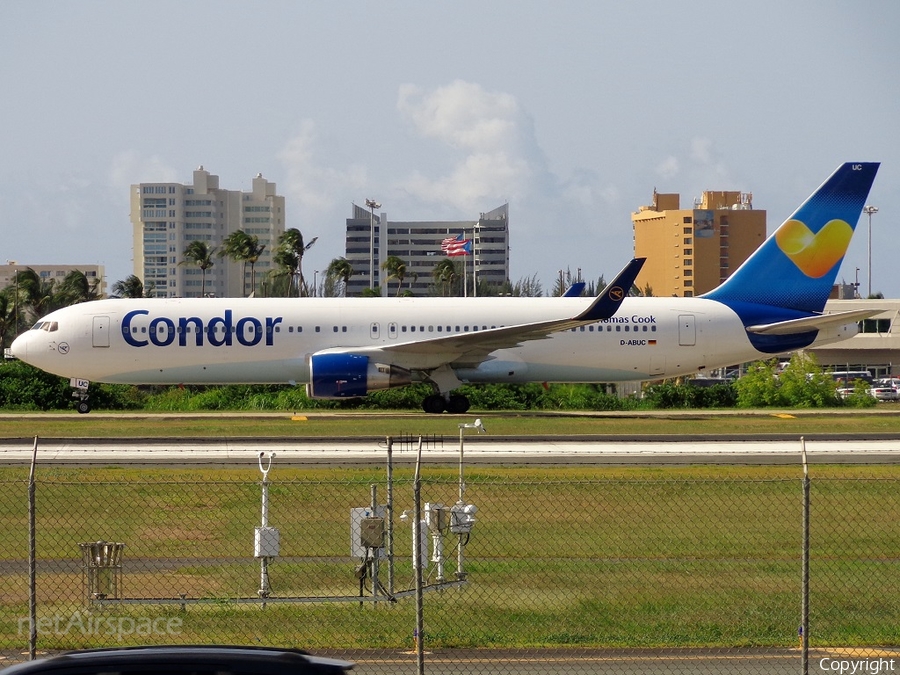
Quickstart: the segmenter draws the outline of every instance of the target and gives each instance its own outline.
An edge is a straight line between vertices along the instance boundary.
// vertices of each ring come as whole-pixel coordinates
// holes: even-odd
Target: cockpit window
[[[37,323],[32,326],[32,330],[38,330],[42,328],[43,322],[42,321],[38,321]]]
[[[53,332],[58,330],[58,322],[54,321],[40,321],[32,326],[32,330],[43,330],[49,332]]]

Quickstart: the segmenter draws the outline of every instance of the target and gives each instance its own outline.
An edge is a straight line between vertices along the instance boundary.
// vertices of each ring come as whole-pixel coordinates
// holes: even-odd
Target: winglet
[[[573,319],[577,321],[598,321],[612,317],[618,310],[622,302],[629,292],[646,259],[647,258],[633,258],[605,288],[602,292],[583,313]]]
[[[563,294],[561,297],[579,297],[586,287],[586,283],[582,281],[578,281],[573,283]]]

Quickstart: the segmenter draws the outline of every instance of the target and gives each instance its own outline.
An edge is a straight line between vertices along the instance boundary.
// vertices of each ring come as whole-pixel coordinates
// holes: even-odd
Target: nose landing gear
[[[90,382],[87,380],[76,378],[70,379],[70,385],[76,390],[72,392],[72,397],[76,399],[75,408],[79,414],[88,414],[92,408],[88,402],[89,397],[88,390]]]

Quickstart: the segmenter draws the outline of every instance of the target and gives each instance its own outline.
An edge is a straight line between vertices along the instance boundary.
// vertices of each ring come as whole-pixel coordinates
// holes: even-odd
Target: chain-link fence
[[[8,662],[26,658],[32,627],[39,651],[137,644],[227,643],[290,646],[356,661],[359,673],[415,673],[418,646],[431,673],[796,672],[800,669],[804,489],[800,466],[467,467],[464,500],[454,467],[423,469],[418,536],[412,469],[394,470],[390,483],[380,468],[273,468],[264,487],[251,457],[246,468],[40,468],[35,473],[35,621],[30,615],[28,469],[0,468],[0,647]],[[809,625],[810,670],[884,672],[900,662],[900,466],[815,465],[810,468]],[[414,536],[422,553],[421,624],[417,624]]]

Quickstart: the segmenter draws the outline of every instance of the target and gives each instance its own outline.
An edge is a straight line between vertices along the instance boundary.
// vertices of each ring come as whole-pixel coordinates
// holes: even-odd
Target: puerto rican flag
[[[443,239],[441,246],[441,251],[449,257],[470,255],[472,252],[472,241],[464,238],[463,232],[456,237],[451,237]]]

